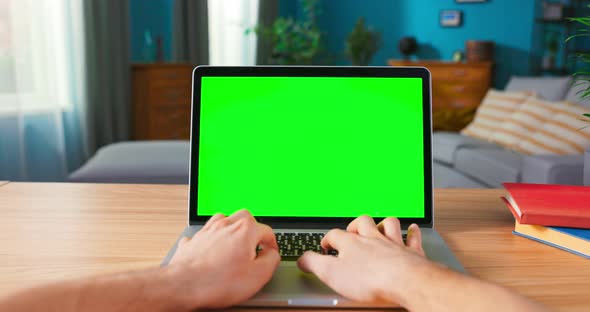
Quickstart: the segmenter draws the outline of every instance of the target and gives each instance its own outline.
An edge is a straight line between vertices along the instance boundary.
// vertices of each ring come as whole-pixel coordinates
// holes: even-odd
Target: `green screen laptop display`
[[[240,209],[248,209],[255,216],[292,217],[355,217],[364,214],[376,217],[424,218],[424,176],[422,82],[420,78],[297,77],[203,77],[201,81],[201,97],[198,166],[198,216],[208,216],[219,212],[228,215]]]

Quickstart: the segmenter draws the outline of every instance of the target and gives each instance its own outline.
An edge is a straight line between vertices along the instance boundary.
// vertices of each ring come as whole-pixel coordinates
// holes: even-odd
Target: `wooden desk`
[[[26,183],[12,183],[0,187],[0,294],[31,285],[60,279],[157,266],[186,224],[187,186]],[[578,256],[512,235],[513,219],[499,198],[503,190],[455,190],[436,190],[435,224],[439,231],[469,272],[475,276],[502,284],[558,310],[569,311],[590,310],[590,262]]]

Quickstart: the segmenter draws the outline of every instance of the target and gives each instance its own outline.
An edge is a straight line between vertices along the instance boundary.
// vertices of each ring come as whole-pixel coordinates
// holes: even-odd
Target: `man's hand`
[[[247,210],[241,210],[228,217],[218,214],[214,215],[192,239],[185,238],[180,241],[178,248],[169,265],[170,269],[174,271],[173,277],[180,279],[174,282],[183,287],[181,301],[191,308],[215,308],[228,307],[246,300],[254,295],[270,280],[280,261],[276,239],[274,234],[269,226],[257,223],[253,216]],[[261,248],[257,254],[257,247]]]
[[[418,226],[414,224],[409,227],[406,244],[403,243],[399,221],[394,218],[386,218],[377,225],[369,216],[361,216],[350,223],[346,231],[336,229],[329,231],[321,242],[322,248],[338,250],[338,256],[321,255],[313,252],[307,252],[299,259],[298,264],[303,271],[313,273],[326,284],[340,294],[355,301],[368,302],[392,302],[400,300],[396,296],[396,290],[392,286],[404,287],[405,281],[400,279],[407,274],[402,274],[413,266],[427,263],[422,247],[421,234]]]
[[[341,295],[357,301],[366,302],[389,302],[399,304],[411,311],[432,311],[436,310],[461,311],[547,311],[544,307],[528,300],[509,290],[450,270],[425,258],[422,246],[421,232],[417,225],[413,224],[408,228],[406,243],[402,240],[400,224],[396,218],[386,218],[377,226],[369,216],[360,216],[348,226],[347,231],[333,230],[328,233],[321,242],[323,248],[339,250],[338,257],[307,252],[299,259],[298,264],[303,271],[314,273],[325,283]]]

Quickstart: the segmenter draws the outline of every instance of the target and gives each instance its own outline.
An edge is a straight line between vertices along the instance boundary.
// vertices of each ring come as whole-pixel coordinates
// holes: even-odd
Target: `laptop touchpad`
[[[253,298],[245,305],[265,305],[273,302],[275,303],[280,302],[285,305],[306,305],[305,302],[309,302],[309,305],[316,306],[322,306],[331,305],[330,303],[343,298],[337,294],[328,287],[315,276],[311,274],[304,273],[296,266],[295,262],[282,262],[269,283]]]

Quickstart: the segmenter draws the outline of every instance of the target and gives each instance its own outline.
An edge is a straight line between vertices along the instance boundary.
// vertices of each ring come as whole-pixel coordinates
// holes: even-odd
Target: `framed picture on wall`
[[[459,10],[442,10],[440,13],[440,25],[443,27],[457,27],[461,26],[462,22],[462,12]]]

